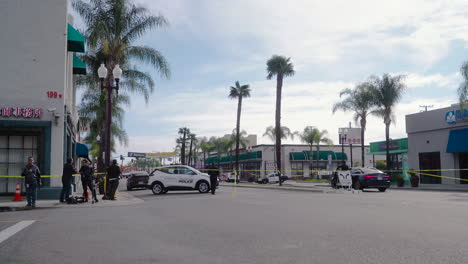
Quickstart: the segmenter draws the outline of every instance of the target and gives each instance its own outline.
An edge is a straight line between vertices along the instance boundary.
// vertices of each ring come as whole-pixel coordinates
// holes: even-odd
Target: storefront
[[[0,55],[6,63],[0,64],[0,90],[2,94],[0,98],[0,176],[19,176],[29,156],[34,157],[43,175],[61,175],[64,162],[68,156],[76,159],[78,117],[75,104],[76,94],[73,77],[77,74],[86,74],[86,65],[74,54],[84,52],[85,47],[84,38],[72,25],[74,20],[68,13],[67,1],[52,0],[48,1],[29,1],[27,6],[20,1],[7,1],[5,9],[0,10],[0,34],[8,37],[3,39]],[[0,177],[0,194],[14,193],[16,184],[22,180],[17,178]],[[44,187],[39,195],[61,185],[60,177],[44,178]],[[82,148],[81,153],[87,152]]]
[[[409,176],[407,172],[409,168],[408,149],[408,138],[402,138],[398,139],[390,140],[389,145],[389,149],[390,157],[389,161],[390,167],[390,171],[387,173],[394,179],[398,176],[402,176],[406,184],[409,184]],[[386,152],[387,148],[386,145],[386,141],[380,141],[378,142],[371,142],[369,155],[373,155],[374,158],[377,155],[386,157]],[[374,168],[376,165],[374,161]]]
[[[406,117],[406,127],[408,135],[410,169],[421,170],[421,184],[468,184],[468,174],[468,109],[461,110],[459,103],[449,107],[405,116]]]

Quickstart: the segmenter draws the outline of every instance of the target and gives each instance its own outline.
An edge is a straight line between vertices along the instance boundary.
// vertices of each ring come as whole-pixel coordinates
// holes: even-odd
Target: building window
[[[421,173],[435,175],[437,175],[435,176],[424,175],[420,175],[421,183],[426,184],[441,184],[441,178],[436,176],[441,176],[440,175],[441,164],[440,161],[440,152],[427,152],[425,153],[419,153],[419,164],[420,170],[425,170]]]
[[[304,175],[303,170],[303,163],[301,162],[292,162],[291,165],[291,171],[292,169],[291,176],[294,177],[302,177]]]

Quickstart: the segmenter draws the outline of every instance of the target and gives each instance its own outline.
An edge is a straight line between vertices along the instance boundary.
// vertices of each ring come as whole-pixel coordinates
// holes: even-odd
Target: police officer
[[[216,169],[215,166],[212,165],[209,172],[210,178],[210,183],[211,191],[212,195],[215,195],[216,190],[217,186],[217,182],[219,174],[219,170]]]
[[[72,175],[77,173],[75,168],[73,165],[73,159],[71,158],[67,158],[67,163],[65,164],[63,168],[62,179],[62,184],[63,186],[60,195],[60,202],[65,203],[71,194],[71,185],[74,180]]]
[[[118,187],[119,183],[119,179],[121,172],[119,167],[117,164],[117,160],[113,159],[111,166],[107,169],[107,191],[107,196],[106,198],[110,200],[115,200],[115,193]]]
[[[85,202],[89,201],[87,200],[88,194],[87,190],[88,188],[91,190],[92,196],[92,203],[98,202],[98,200],[96,195],[95,184],[95,180],[93,174],[93,168],[92,168],[88,166],[88,161],[83,159],[82,164],[82,165],[80,169],[81,178],[83,189],[83,195]]]
[[[39,168],[34,164],[34,158],[32,157],[28,157],[28,163],[24,168],[21,175],[25,177],[25,182],[27,198],[27,208],[32,208],[33,210],[36,206],[37,193],[37,189],[41,187],[41,177]]]

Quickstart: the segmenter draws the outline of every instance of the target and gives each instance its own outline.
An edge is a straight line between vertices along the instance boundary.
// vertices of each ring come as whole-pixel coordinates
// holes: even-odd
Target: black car
[[[149,179],[149,175],[148,173],[143,171],[143,172],[130,172],[127,181],[127,190],[129,191],[135,188],[146,188],[148,184]]]
[[[377,188],[381,192],[385,192],[390,186],[391,181],[389,176],[383,172],[374,168],[358,167],[360,168],[352,168],[351,171],[352,180],[353,184],[353,188],[357,190],[362,190],[366,188]]]

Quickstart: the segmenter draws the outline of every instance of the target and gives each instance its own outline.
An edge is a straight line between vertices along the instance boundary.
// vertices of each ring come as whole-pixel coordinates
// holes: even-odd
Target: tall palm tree
[[[240,86],[239,81],[236,81],[235,86],[231,86],[230,89],[229,98],[234,99],[238,99],[237,115],[236,128],[236,151],[235,170],[239,172],[239,155],[240,133],[240,120],[241,116],[242,102],[243,98],[247,98],[250,97],[250,93],[251,89],[250,89],[248,84]]]
[[[213,137],[209,140],[212,142],[213,146],[213,150],[216,151],[218,159],[218,170],[220,170],[220,165],[221,155],[227,153],[229,148],[230,141],[231,140],[220,137],[218,138],[215,137]]]
[[[83,32],[89,48],[87,54],[80,56],[90,70],[90,74],[78,77],[76,83],[78,87],[83,86],[88,88],[85,94],[91,90],[99,90],[100,82],[97,71],[100,64],[104,63],[108,71],[108,75],[105,79],[106,84],[110,85],[113,79],[112,72],[115,65],[119,64],[123,71],[119,87],[125,92],[142,94],[147,102],[154,89],[154,82],[150,75],[139,70],[133,62],[144,62],[152,66],[165,78],[169,78],[170,72],[168,63],[160,52],[150,47],[134,45],[143,34],[154,28],[168,25],[166,20],[162,15],[156,16],[149,14],[147,9],[136,5],[127,0],[92,0],[88,1],[74,0],[72,5],[76,12],[83,18],[86,28]],[[105,103],[97,111],[105,113]],[[101,142],[99,153],[100,157],[104,146]],[[100,128],[99,135],[103,135],[104,128]]]
[[[313,133],[312,131],[313,137],[313,141],[316,145],[317,153],[316,165],[317,173],[317,179],[318,177],[319,164],[320,154],[320,144],[332,145],[333,144],[332,140],[328,137],[328,131],[326,130],[320,130],[317,128],[313,128]],[[310,159],[314,158],[313,157],[313,153],[311,151],[310,155]]]
[[[232,166],[232,160],[231,156],[233,151],[232,152],[232,147],[236,146],[236,158],[238,157],[238,153],[237,149],[241,149],[239,147],[246,148],[248,143],[248,139],[246,138],[247,134],[247,132],[243,130],[237,136],[237,128],[233,129],[232,133],[229,139],[228,140],[228,145],[230,160],[231,164],[229,165],[234,169],[232,170],[236,170],[239,175],[239,169],[238,160],[237,158],[237,163],[236,167]],[[238,144],[240,145],[238,147],[237,143]]]
[[[277,140],[276,133],[276,128],[272,126],[268,126],[270,127],[267,127],[262,137],[266,137],[270,139],[274,144],[275,149],[274,154],[274,161],[276,162],[276,166],[278,166],[278,164],[277,162],[279,157],[281,156],[281,148],[279,154],[276,153],[277,148],[276,144]],[[289,128],[285,126],[281,126],[280,131],[280,138],[283,139],[287,139],[289,138],[294,139],[295,133],[291,132]],[[277,168],[277,170],[280,171],[278,167]]]
[[[197,138],[196,139],[196,134],[192,133],[190,133],[188,138],[190,142],[189,150],[188,165],[191,166],[192,164],[193,153],[192,152],[194,144],[196,144]]]
[[[181,146],[180,150],[181,158],[181,164],[186,165],[186,143],[190,136],[190,129],[186,127],[182,127],[184,128],[179,128],[178,134],[180,135],[178,139],[177,140],[177,144],[178,142]]]
[[[390,123],[395,122],[395,118],[394,114],[396,105],[401,99],[402,95],[406,88],[404,81],[405,76],[402,75],[392,76],[389,74],[385,74],[381,77],[373,76],[369,80],[377,108],[373,113],[373,114],[381,118],[383,118],[385,126],[386,144],[386,152],[387,170],[390,170],[390,163],[389,143],[390,139],[389,135],[390,129]]]
[[[295,72],[294,67],[290,59],[283,56],[273,55],[267,62],[267,79],[269,80],[276,76],[276,102],[275,125],[275,132],[278,136],[281,131],[281,100],[282,94],[283,78],[286,77],[293,76]],[[276,137],[276,143],[275,141],[276,149],[275,151],[277,156],[276,161],[278,170],[281,172],[281,154],[280,156],[281,148],[281,137]],[[281,186],[281,180],[280,183]]]
[[[362,166],[365,167],[365,133],[367,122],[367,117],[372,114],[376,106],[371,85],[368,83],[363,83],[358,85],[353,89],[345,89],[340,92],[340,97],[347,96],[343,100],[334,104],[332,111],[334,113],[339,110],[346,112],[349,111],[354,111],[353,119],[356,123],[360,122],[361,132],[361,156]]]

